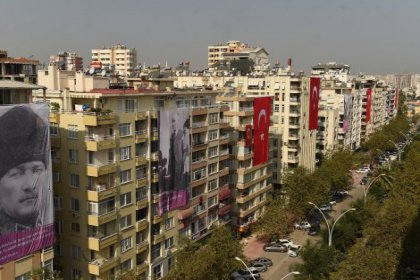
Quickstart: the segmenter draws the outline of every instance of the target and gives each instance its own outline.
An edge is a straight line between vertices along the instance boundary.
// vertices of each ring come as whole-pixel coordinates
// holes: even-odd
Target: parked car
[[[308,233],[307,231],[308,235],[313,236],[317,235],[320,229],[320,227],[318,226],[312,226],[308,231]]]
[[[311,224],[310,223],[306,221],[303,221],[299,223],[295,223],[294,225],[295,229],[306,230],[310,228],[311,226]]]
[[[287,247],[291,246],[292,244],[293,246],[293,241],[290,239],[278,239],[276,242]]]
[[[328,203],[332,206],[336,204],[337,202],[337,201],[333,199],[334,200],[332,200]]]
[[[232,280],[247,279],[253,279],[254,276],[257,279],[261,278],[260,277],[260,275],[256,270],[252,270],[248,271],[247,269],[239,269],[233,272],[232,271],[231,278]]]
[[[287,252],[290,257],[297,257],[299,254],[301,250],[302,246],[300,245],[295,245],[291,246],[288,250],[288,252]]]
[[[349,195],[349,192],[346,190],[338,190],[337,193],[338,194],[342,195],[340,196],[345,196]]]
[[[259,257],[251,261],[251,264],[256,263],[262,263],[269,267],[270,266],[274,265],[273,264],[272,260],[268,258],[264,257]]]
[[[361,185],[366,185],[366,184],[368,180],[368,179],[369,178],[365,177],[361,179],[360,184]]]
[[[371,170],[370,169],[368,166],[364,166],[364,167],[359,168],[361,169],[356,170],[356,173],[367,173]]]
[[[254,270],[258,271],[259,273],[267,271],[267,266],[265,264],[256,262],[257,263],[252,263],[249,267],[249,268],[251,271]]]
[[[267,252],[287,252],[288,248],[287,246],[277,243],[273,243],[265,245],[264,244],[263,250]]]
[[[321,206],[320,209],[322,211],[331,211],[332,209],[331,205],[329,204],[325,204]]]

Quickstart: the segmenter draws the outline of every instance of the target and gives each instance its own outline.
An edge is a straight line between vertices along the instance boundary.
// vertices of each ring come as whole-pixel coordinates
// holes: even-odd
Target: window
[[[165,220],[165,230],[168,230],[174,227],[174,221],[173,217],[171,217]]]
[[[120,173],[120,182],[121,184],[126,183],[131,181],[131,169],[126,170],[122,171]]]
[[[199,180],[205,177],[206,175],[206,169],[204,168],[196,170],[193,173],[193,180]]]
[[[132,269],[132,259],[129,259],[121,263],[121,270],[123,271],[127,271]]]
[[[140,166],[136,168],[136,179],[140,179],[139,180],[146,178],[146,175],[147,169],[145,165],[144,166]]]
[[[208,157],[210,158],[214,157],[218,155],[218,146],[213,146],[215,147],[210,147],[208,150]]]
[[[209,135],[208,137],[209,141],[216,140],[218,139],[218,130],[211,130],[210,132],[209,130]]]
[[[81,187],[80,186],[79,179],[79,175],[75,174],[70,174],[70,187],[77,188]]]
[[[59,136],[59,128],[58,124],[52,123],[50,123],[50,135],[53,136]]]
[[[134,111],[138,108],[136,108],[136,100],[134,99],[126,99],[125,102],[125,106],[124,110],[125,108],[125,113],[136,112]]]
[[[120,196],[120,206],[122,207],[132,203],[131,194],[131,192],[127,192],[129,193],[125,193],[121,195]]]
[[[69,124],[68,127],[68,138],[75,139],[79,138],[78,137],[78,127],[77,125],[73,125]]]
[[[212,191],[216,189],[217,189],[218,185],[217,179],[213,180],[208,183],[208,191]]]
[[[169,249],[169,248],[173,247],[174,243],[174,238],[172,237],[170,237],[166,239],[165,242],[165,249]]]
[[[208,199],[208,207],[212,207],[212,206],[217,204],[217,195],[216,195],[214,196],[213,196],[209,198]]]
[[[120,148],[120,159],[121,161],[130,159],[131,157],[131,146],[126,146],[128,147],[124,147]]]
[[[77,164],[78,162],[78,150],[73,149],[69,149],[69,161],[70,163],[74,163]]]
[[[121,251],[123,253],[127,251],[132,248],[132,238],[131,236],[129,237],[124,239],[120,241]]]
[[[209,122],[210,124],[214,124],[218,123],[219,119],[219,113],[210,113],[209,116]]]
[[[80,224],[78,223],[72,223],[71,226],[72,233],[73,232],[79,233],[80,231]]]
[[[16,277],[15,276],[15,280],[27,280],[31,279],[31,274],[32,273],[28,272],[27,273],[20,275]]]
[[[140,187],[142,188],[137,188],[136,191],[136,201],[141,201],[139,200],[147,199],[147,187]]]
[[[79,259],[80,257],[80,247],[78,246],[72,245],[71,250],[71,257],[74,259]]]
[[[131,134],[131,124],[129,123],[121,123],[123,124],[119,124],[119,131],[120,137],[129,136],[131,136],[132,132]]]
[[[131,214],[120,218],[120,229],[123,229],[128,227],[132,225]]]
[[[55,210],[59,210],[62,209],[62,197],[58,196],[59,195],[54,195],[54,201],[53,199],[54,204],[54,208]]]
[[[153,275],[154,279],[157,279],[162,277],[161,269],[161,265],[158,265],[154,267],[153,270]]]
[[[72,197],[71,202],[71,210],[75,212],[79,212],[80,210],[80,204],[78,199],[73,199]]]
[[[209,165],[208,166],[208,174],[210,175],[215,173],[218,172],[218,163],[213,163]]]
[[[60,182],[60,172],[56,171],[53,171],[52,174],[52,178],[54,183],[56,183]]]

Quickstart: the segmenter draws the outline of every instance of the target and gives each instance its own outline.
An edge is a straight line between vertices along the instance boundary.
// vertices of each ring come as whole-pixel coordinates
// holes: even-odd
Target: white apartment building
[[[126,47],[125,45],[118,44],[108,48],[104,47],[101,49],[95,49],[91,51],[92,56],[92,60],[91,65],[101,65],[102,68],[106,68],[113,69],[121,76],[126,77],[132,73],[137,64],[137,50],[134,48],[131,49]]]
[[[350,66],[346,64],[338,64],[335,62],[330,62],[326,63],[318,63],[317,65],[313,66],[312,65],[311,75],[315,77],[322,77],[323,79],[330,80],[337,80],[341,82],[348,83],[349,79]]]
[[[79,71],[83,70],[83,58],[76,53],[72,52],[70,52],[62,51],[55,55],[50,56],[50,63],[53,63],[57,65],[58,69],[72,71]]]

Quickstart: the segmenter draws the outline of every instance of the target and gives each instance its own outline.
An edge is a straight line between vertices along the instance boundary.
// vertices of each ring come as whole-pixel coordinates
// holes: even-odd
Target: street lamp
[[[385,175],[387,174],[382,173],[380,174],[374,178],[372,180],[368,185],[366,188],[363,188],[364,194],[364,204],[366,204],[366,200],[368,191],[370,187],[373,183],[374,182],[380,177]]]
[[[235,259],[238,261],[242,262],[243,264],[246,268],[254,280],[256,280],[256,279],[252,273],[249,268],[244,261],[240,258],[236,256]]]
[[[299,275],[303,273],[296,271],[292,271],[294,272],[291,272],[287,274],[282,278],[279,280],[282,280],[291,275]]]
[[[356,208],[351,208],[343,212],[334,222],[332,227],[330,228],[328,221],[325,216],[322,210],[316,205],[312,202],[308,202],[308,203],[316,208],[322,215],[327,225],[329,241],[328,239],[328,245],[330,248],[332,244],[332,240],[333,230],[336,224],[347,212],[356,210]]]

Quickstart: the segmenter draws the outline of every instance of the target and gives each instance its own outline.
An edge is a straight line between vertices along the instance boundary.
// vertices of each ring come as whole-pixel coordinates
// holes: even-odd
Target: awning
[[[178,220],[183,220],[193,215],[194,211],[194,208],[191,207],[183,210],[178,210],[177,216],[178,218]]]
[[[224,215],[228,213],[232,210],[232,206],[233,205],[229,204],[224,206],[223,207],[218,209],[218,215],[220,216]]]
[[[229,198],[232,196],[232,190],[228,188],[226,188],[222,190],[219,193],[219,201],[222,200]]]

